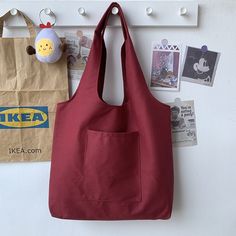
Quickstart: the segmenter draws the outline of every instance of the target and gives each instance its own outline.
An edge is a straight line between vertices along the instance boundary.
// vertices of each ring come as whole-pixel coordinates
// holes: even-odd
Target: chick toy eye
[[[42,45],[39,46],[42,48]]]
[[[48,46],[48,44],[45,45]]]

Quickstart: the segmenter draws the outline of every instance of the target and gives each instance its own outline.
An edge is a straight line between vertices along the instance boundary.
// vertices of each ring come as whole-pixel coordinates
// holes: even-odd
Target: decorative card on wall
[[[69,79],[76,80],[80,80],[81,77],[85,68],[85,67],[90,50],[91,44],[92,44],[92,40],[90,36],[83,35],[83,31],[78,31],[75,33],[67,33],[66,32],[65,37],[67,48],[67,55],[68,71],[68,75]]]
[[[171,107],[171,115],[172,137],[172,141],[175,146],[192,146],[197,144],[196,126],[196,122],[194,106],[194,102],[193,100],[189,101],[182,101],[178,98],[172,103],[168,103]]]
[[[151,74],[150,87],[151,89],[164,90],[175,90],[173,91],[179,90],[180,65],[181,51],[181,46],[178,44],[171,44],[165,39],[164,39],[160,42],[153,42],[152,47],[152,55]]]
[[[211,51],[208,51],[207,46],[203,46],[202,48],[196,48],[187,46],[185,55],[184,60],[184,64],[182,72],[182,80],[209,86],[213,86],[214,79],[220,55],[220,53]]]

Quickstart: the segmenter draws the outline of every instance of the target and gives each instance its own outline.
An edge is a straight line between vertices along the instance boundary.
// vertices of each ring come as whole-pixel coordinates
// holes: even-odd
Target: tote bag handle
[[[32,38],[36,37],[36,33],[35,29],[34,24],[31,19],[22,12],[21,11],[17,9],[17,11],[19,14],[19,15],[23,17],[24,21],[25,21],[30,34],[30,38]],[[6,20],[10,17],[12,16],[10,11],[8,11],[8,12],[4,14],[4,15],[0,17],[0,38],[2,37],[4,24],[5,20]]]
[[[114,2],[108,7],[108,8],[101,19],[96,28],[95,31],[98,35],[104,36],[105,29],[108,22],[109,17],[112,11],[113,7],[117,7],[118,9],[118,14],[120,18],[122,29],[125,41],[127,38],[130,39],[128,28],[127,24],[126,23],[124,15],[122,9],[118,3]]]

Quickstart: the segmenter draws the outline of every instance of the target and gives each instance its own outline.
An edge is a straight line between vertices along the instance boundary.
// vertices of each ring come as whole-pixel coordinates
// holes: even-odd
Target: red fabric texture
[[[79,85],[73,96],[67,101],[58,104],[55,122],[52,155],[49,190],[49,208],[52,216],[65,219],[90,220],[121,220],[144,219],[167,219],[171,217],[173,196],[173,166],[170,119],[170,107],[160,102],[153,97],[149,90],[135,53],[122,10],[118,3],[112,3],[104,14],[95,31],[94,38],[88,61]],[[113,7],[118,7],[124,36],[124,43],[121,49],[121,53],[124,87],[124,99],[122,105],[109,105],[102,98],[106,58],[106,50],[103,36],[107,21]]]

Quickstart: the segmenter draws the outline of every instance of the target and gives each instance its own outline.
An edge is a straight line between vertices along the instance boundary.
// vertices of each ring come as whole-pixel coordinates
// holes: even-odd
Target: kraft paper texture
[[[44,161],[50,160],[51,156],[52,143],[56,106],[57,103],[68,99],[68,82],[66,58],[64,57],[54,64],[48,64],[40,63],[34,55],[29,56],[26,52],[27,45],[34,45],[34,38],[0,38],[0,162]]]

